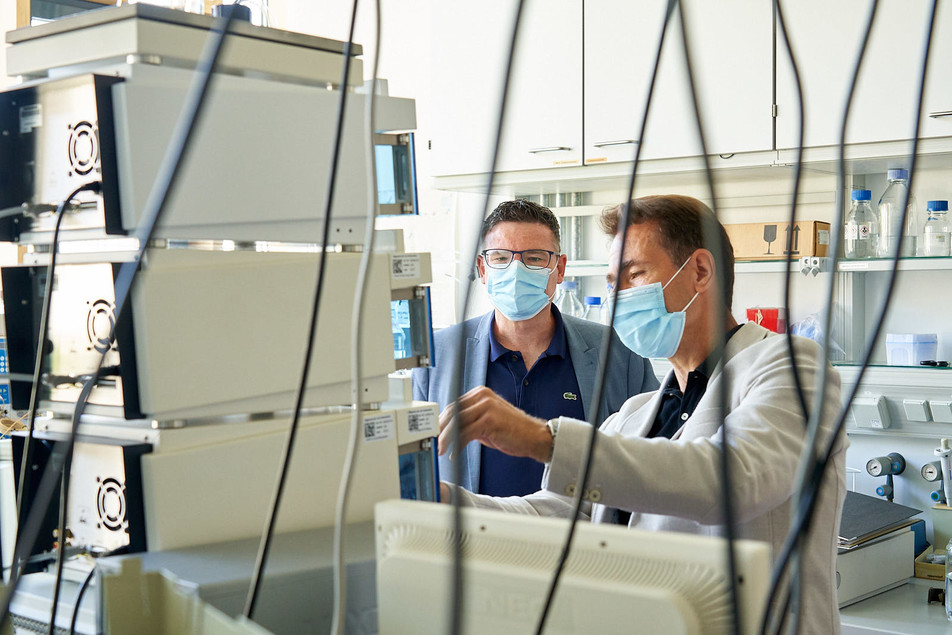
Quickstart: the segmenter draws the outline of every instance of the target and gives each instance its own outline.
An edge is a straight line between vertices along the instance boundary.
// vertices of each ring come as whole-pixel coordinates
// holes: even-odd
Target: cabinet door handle
[[[937,118],[948,117],[952,116],[952,110],[947,111],[940,111],[929,113],[929,118]]]
[[[571,151],[571,147],[559,146],[554,146],[550,147],[532,148],[527,151],[534,154],[551,152],[564,151]]]
[[[619,140],[596,142],[592,146],[599,148],[612,146],[629,145],[637,144],[641,143],[637,140]]]

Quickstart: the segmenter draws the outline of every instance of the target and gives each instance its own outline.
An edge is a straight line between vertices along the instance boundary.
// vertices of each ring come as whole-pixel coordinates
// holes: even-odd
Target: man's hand
[[[446,408],[440,415],[439,455],[444,455],[450,448],[454,424],[459,426],[459,447],[451,453],[456,456],[470,441],[476,440],[485,445],[512,456],[529,457],[541,462],[547,462],[551,454],[553,439],[543,420],[530,416],[500,397],[491,390],[483,386],[472,389]]]

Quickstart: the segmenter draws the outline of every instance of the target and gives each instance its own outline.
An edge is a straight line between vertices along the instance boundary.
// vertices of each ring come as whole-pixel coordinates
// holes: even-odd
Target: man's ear
[[[693,261],[695,272],[694,281],[695,293],[701,293],[708,291],[716,291],[717,284],[716,271],[716,264],[712,253],[706,249],[698,249],[692,254],[691,259]]]
[[[560,254],[558,258],[557,265],[557,279],[556,283],[560,285],[563,281],[565,276],[565,270],[567,262],[567,256],[564,254]]]
[[[476,260],[476,264],[471,279],[474,280],[477,275],[483,284],[486,284],[486,280],[485,267],[482,256],[477,256]]]

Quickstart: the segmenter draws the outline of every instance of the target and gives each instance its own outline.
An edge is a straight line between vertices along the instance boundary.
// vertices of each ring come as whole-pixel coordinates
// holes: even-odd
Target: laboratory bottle
[[[947,216],[948,212],[948,202],[944,200],[928,201],[927,208],[927,220],[923,228],[923,237],[922,256],[950,256],[950,228]]]
[[[852,259],[866,259],[877,258],[879,251],[879,229],[878,216],[870,205],[871,193],[869,189],[852,190],[851,196],[852,204],[847,217],[844,234],[845,242],[845,257]]]
[[[921,225],[915,198],[910,195],[908,185],[908,170],[901,168],[888,169],[887,175],[888,185],[877,206],[880,223],[880,237],[879,256],[884,258],[892,257],[901,238],[900,257],[916,257],[917,240],[921,232]],[[906,218],[902,223],[902,206],[908,199]]]
[[[584,312],[584,308],[578,294],[578,283],[573,280],[565,280],[560,286],[561,293],[559,298],[560,302],[557,301],[556,305],[563,314],[581,318]]]
[[[598,296],[585,296],[584,301],[584,312],[582,317],[587,320],[595,322],[601,322],[601,298]]]
[[[948,620],[952,621],[952,540],[950,540],[946,547],[946,556],[944,572],[945,608]]]

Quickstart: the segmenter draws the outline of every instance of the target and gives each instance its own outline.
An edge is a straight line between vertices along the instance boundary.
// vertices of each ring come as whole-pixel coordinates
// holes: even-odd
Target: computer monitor
[[[682,634],[732,632],[726,539],[679,533],[630,530],[625,527],[581,522],[547,622],[545,633],[613,632]],[[463,633],[470,634],[512,635],[534,633],[567,530],[567,520],[467,508],[462,510],[464,565]],[[453,555],[451,506],[413,501],[385,501],[375,508],[378,610],[380,634],[448,632],[451,612]],[[769,544],[755,541],[736,541],[738,602],[742,613],[742,633],[754,633],[758,631],[768,590],[771,559]]]

